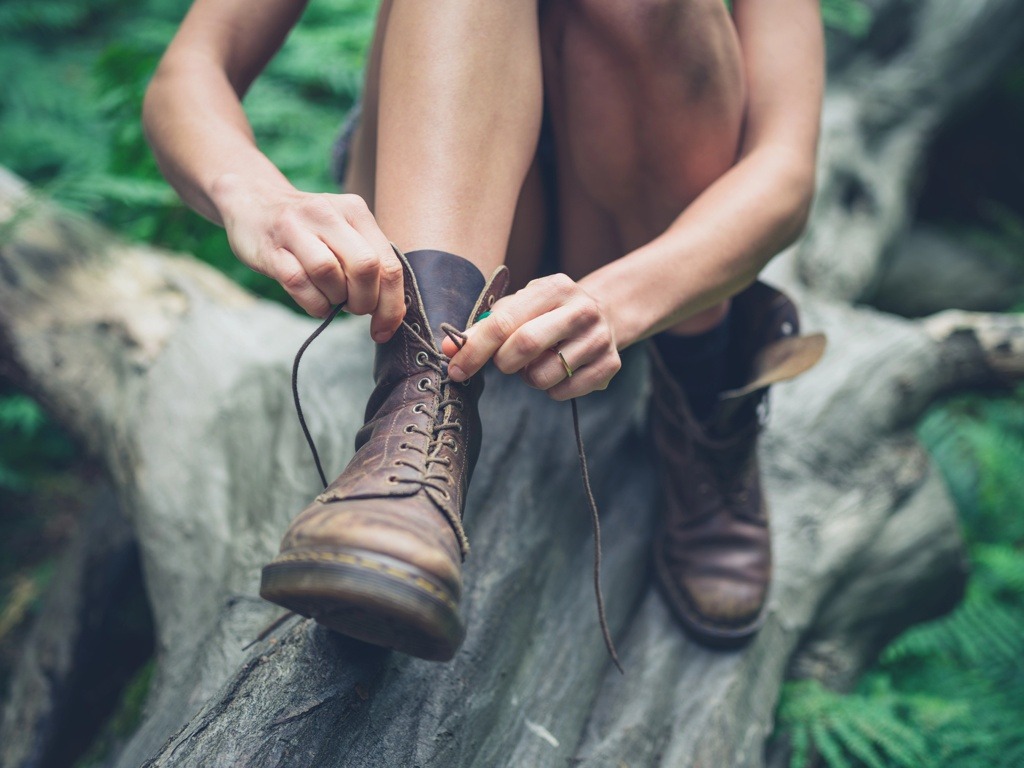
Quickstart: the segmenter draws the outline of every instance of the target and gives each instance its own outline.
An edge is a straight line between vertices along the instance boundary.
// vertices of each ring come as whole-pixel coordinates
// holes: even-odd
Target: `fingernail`
[[[373,334],[372,337],[376,343],[382,344],[386,342],[390,339],[391,335],[388,331],[378,331]]]
[[[456,381],[462,381],[467,378],[465,373],[462,369],[457,366],[449,365],[448,369],[449,377],[450,378]]]

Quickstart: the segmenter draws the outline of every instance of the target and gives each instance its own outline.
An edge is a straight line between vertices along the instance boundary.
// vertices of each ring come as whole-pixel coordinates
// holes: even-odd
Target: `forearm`
[[[232,186],[228,181],[234,176],[244,178],[249,186],[275,185],[291,188],[282,173],[259,151],[237,95],[225,75],[210,63],[199,60],[164,61],[151,82],[144,101],[143,120],[146,135],[164,175],[189,206],[211,221],[223,225],[223,199]]]
[[[660,237],[583,278],[580,282],[608,311],[619,350],[721,303],[753,281],[770,258],[797,238],[805,223],[813,190],[813,162],[775,147],[752,151],[699,196]]]

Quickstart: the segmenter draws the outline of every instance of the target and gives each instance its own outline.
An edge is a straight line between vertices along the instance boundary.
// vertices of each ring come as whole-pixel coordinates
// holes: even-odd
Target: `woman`
[[[771,569],[770,540],[756,462],[757,412],[770,383],[803,371],[821,355],[821,338],[797,338],[796,312],[784,296],[754,280],[767,261],[801,232],[811,203],[824,69],[819,0],[712,0],[383,0],[368,68],[362,116],[350,145],[345,195],[297,191],[257,148],[240,104],[241,97],[282,43],[304,6],[294,0],[197,0],[163,58],[147,93],[143,122],[165,176],[194,209],[223,226],[240,261],[278,281],[307,313],[322,317],[341,302],[350,313],[368,315],[377,352],[376,387],[351,465],[292,523],[276,560],[264,569],[262,595],[346,634],[427,658],[448,659],[465,633],[458,609],[466,542],[461,523],[465,494],[481,440],[477,404],[482,384],[477,374],[488,360],[561,401],[604,388],[620,368],[619,350],[651,337],[652,422],[667,498],[653,554],[659,582],[682,625],[707,645],[731,645],[751,637],[762,621]]]

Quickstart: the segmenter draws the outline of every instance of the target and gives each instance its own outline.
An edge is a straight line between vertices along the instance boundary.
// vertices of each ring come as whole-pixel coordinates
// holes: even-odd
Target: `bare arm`
[[[817,145],[824,80],[824,47],[818,0],[734,0],[734,14],[743,52],[748,88],[748,110],[740,161],[703,192],[659,238],[580,280],[578,284],[607,308],[620,350],[715,305],[753,281],[770,258],[795,240],[805,225],[813,194]]]
[[[748,90],[748,109],[739,161],[692,202],[660,237],[574,283],[563,275],[539,279],[496,304],[493,318],[470,330],[470,340],[458,354],[449,342],[444,349],[455,356],[448,370],[457,381],[476,372],[492,355],[498,368],[507,373],[520,372],[532,386],[544,389],[555,399],[566,399],[604,388],[619,369],[618,350],[714,307],[750,283],[772,256],[794,240],[803,229],[812,199],[821,104],[824,85],[824,48],[818,0],[734,0],[734,16],[743,53]],[[554,343],[588,363],[570,380],[549,350]]]
[[[301,306],[313,315],[324,316],[332,304],[347,301],[347,309],[357,314],[372,314],[371,332],[378,341],[386,340],[397,328],[404,314],[401,267],[364,202],[355,195],[310,194],[296,190],[276,167],[259,151],[241,104],[241,97],[279,48],[306,5],[295,0],[196,0],[160,63],[145,97],[143,119],[146,134],[163,173],[187,203],[210,220],[225,226],[233,250],[244,264],[277,280]]]
[[[258,149],[240,100],[255,78],[275,54],[303,11],[305,2],[280,2],[248,3],[238,0],[219,2],[201,0],[192,7],[164,55],[146,93],[142,115],[145,131],[162,171],[187,204],[215,223],[224,224],[217,202],[218,181],[227,174],[240,174],[252,182],[289,188],[287,180]]]

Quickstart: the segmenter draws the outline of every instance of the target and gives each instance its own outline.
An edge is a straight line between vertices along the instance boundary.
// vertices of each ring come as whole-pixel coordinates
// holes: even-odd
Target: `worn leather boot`
[[[761,488],[757,454],[757,436],[763,424],[769,385],[795,376],[813,366],[824,352],[825,338],[820,334],[799,337],[796,307],[781,292],[759,282],[733,298],[731,310],[731,343],[728,353],[744,386],[722,393],[712,417],[703,425],[695,419],[682,389],[672,377],[654,346],[649,344],[652,364],[651,425],[665,497],[653,555],[656,577],[674,614],[694,639],[711,647],[733,647],[750,638],[762,625],[772,567],[768,514]]]
[[[501,266],[486,284],[482,274],[467,260],[437,251],[419,251],[404,257],[406,318],[391,340],[377,348],[374,371],[376,386],[367,405],[365,423],[356,436],[356,453],[342,474],[295,519],[286,533],[278,557],[263,569],[261,596],[351,637],[427,659],[450,660],[463,640],[464,626],[458,608],[462,588],[461,563],[469,548],[461,521],[466,492],[482,441],[477,405],[483,386],[482,374],[460,384],[447,380],[447,358],[440,352],[444,322],[463,330],[474,322],[506,291],[509,273]]]

